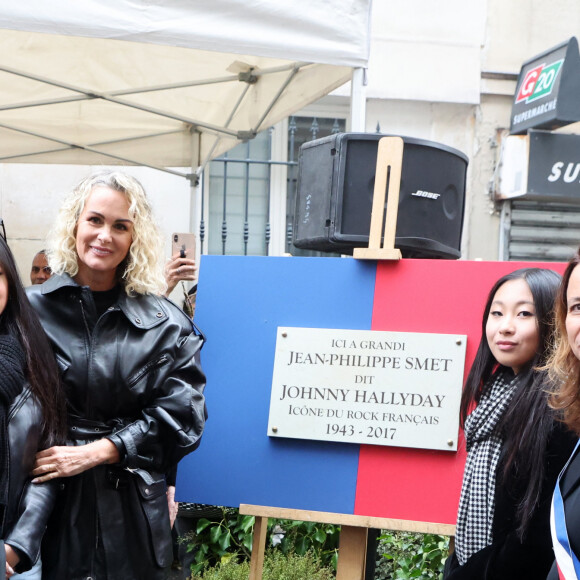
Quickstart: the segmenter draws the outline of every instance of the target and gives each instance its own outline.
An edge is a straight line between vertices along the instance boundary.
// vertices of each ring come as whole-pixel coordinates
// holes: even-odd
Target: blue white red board
[[[402,260],[395,263],[329,258],[202,256],[195,321],[208,338],[202,352],[202,363],[208,378],[206,392],[209,417],[200,448],[179,464],[177,495],[180,501],[233,506],[249,504],[450,524],[455,523],[465,457],[462,438],[457,452],[423,450],[292,439],[270,438],[267,433],[271,385],[278,326],[453,334],[467,335],[466,374],[471,364],[480,338],[483,307],[489,289],[499,277],[518,268],[537,265],[563,272],[564,264],[430,260]]]

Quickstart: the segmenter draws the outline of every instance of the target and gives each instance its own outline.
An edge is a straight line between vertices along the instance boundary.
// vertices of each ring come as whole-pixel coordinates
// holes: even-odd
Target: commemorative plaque
[[[268,426],[268,436],[340,442],[456,451],[459,427],[459,410],[465,364],[466,336],[460,335],[284,327],[278,327]]]

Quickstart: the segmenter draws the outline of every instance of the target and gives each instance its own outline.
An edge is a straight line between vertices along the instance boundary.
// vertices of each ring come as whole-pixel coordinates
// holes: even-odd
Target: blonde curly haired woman
[[[33,475],[37,484],[57,478],[62,486],[42,547],[43,579],[82,578],[116,580],[165,578],[173,558],[165,475],[183,456],[197,448],[205,423],[204,377],[198,361],[202,340],[194,330],[190,319],[177,307],[160,295],[166,290],[162,266],[162,246],[149,201],[139,181],[121,172],[104,172],[85,178],[62,205],[48,251],[49,263],[54,274],[44,285],[29,288],[29,299],[39,315],[59,364],[68,406],[69,440],[67,446],[55,446],[37,454]]]

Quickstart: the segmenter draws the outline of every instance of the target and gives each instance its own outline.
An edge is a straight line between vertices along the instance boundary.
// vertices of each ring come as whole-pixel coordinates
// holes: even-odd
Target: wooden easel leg
[[[252,552],[251,556],[249,580],[261,580],[262,578],[264,555],[267,532],[268,524],[268,517],[256,517],[254,526]]]
[[[367,537],[368,532],[367,528],[342,525],[341,530],[339,544],[339,551],[336,580],[364,580]]]

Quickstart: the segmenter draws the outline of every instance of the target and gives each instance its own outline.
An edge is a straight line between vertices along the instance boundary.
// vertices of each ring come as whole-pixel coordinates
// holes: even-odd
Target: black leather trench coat
[[[25,385],[22,391],[10,406],[8,417],[8,442],[9,462],[7,510],[1,523],[2,539],[18,551],[21,558],[15,570],[20,573],[29,569],[36,561],[40,552],[41,541],[55,500],[56,482],[48,482],[41,484],[31,484],[29,474],[33,467],[35,455],[41,446],[42,414],[40,406],[33,396],[29,386]]]
[[[455,553],[449,557],[444,580],[545,580],[554,559],[549,523],[552,494],[558,476],[574,447],[577,437],[561,423],[556,423],[553,432],[548,441],[545,457],[546,469],[538,504],[530,522],[524,541],[519,540],[516,530],[516,508],[524,495],[527,482],[513,474],[507,483],[502,483],[500,478],[496,478],[495,506],[492,531],[493,539],[492,544],[473,554],[463,566],[459,566]],[[502,457],[496,473],[501,473]]]
[[[577,557],[580,552],[580,511],[580,452],[576,449],[566,469],[562,472],[559,484],[564,504],[564,508],[566,523],[566,528],[568,539],[572,551]],[[547,577],[547,580],[559,580],[560,576],[558,570],[556,561],[554,563],[551,570]]]
[[[164,474],[184,456],[199,445],[206,416],[203,392],[205,380],[198,361],[202,340],[194,331],[190,319],[170,301],[153,295],[128,297],[122,289],[115,303],[98,318],[90,288],[78,286],[68,275],[55,275],[42,285],[28,288],[28,296],[40,319],[53,347],[61,372],[68,404],[70,444],[80,445],[106,436],[115,444],[121,456],[120,464],[99,466],[74,477],[60,479],[61,488],[43,545],[43,579],[50,580],[134,580],[164,578],[172,560],[171,539]]]

